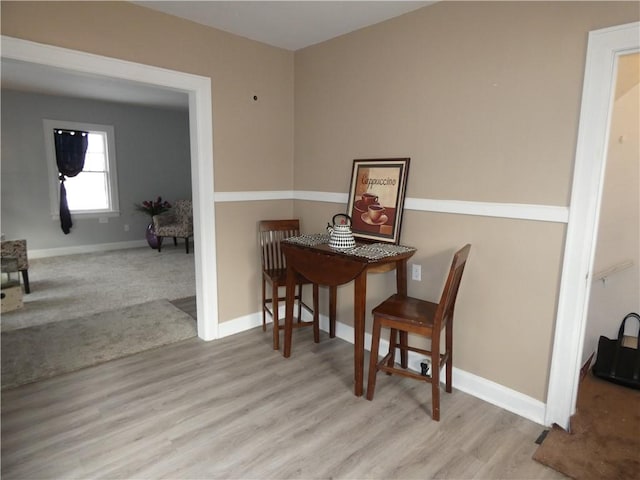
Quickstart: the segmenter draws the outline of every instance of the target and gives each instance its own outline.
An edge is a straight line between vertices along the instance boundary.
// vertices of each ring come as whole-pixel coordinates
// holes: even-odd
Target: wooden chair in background
[[[372,400],[374,395],[377,372],[381,370],[390,374],[396,374],[432,384],[432,419],[438,422],[440,418],[440,370],[442,365],[446,365],[446,377],[445,384],[446,392],[451,393],[452,389],[453,323],[455,304],[462,276],[470,250],[471,245],[467,244],[455,254],[439,303],[435,303],[397,294],[393,295],[373,309],[374,320],[367,392],[367,399]],[[431,358],[431,369],[430,376],[421,375],[408,370],[408,351],[416,352]],[[383,359],[378,362],[378,354],[381,328],[390,328],[389,351]],[[420,335],[431,340],[431,350],[408,346],[408,333]],[[395,348],[401,349],[401,369],[395,366]],[[445,352],[440,354],[440,339],[442,329],[445,329]],[[398,346],[398,332],[401,341]]]
[[[279,349],[280,330],[284,330],[284,321],[282,326],[279,321],[279,303],[285,301],[286,297],[279,294],[279,289],[286,286],[287,271],[284,256],[280,248],[280,242],[285,239],[300,234],[299,219],[289,219],[287,220],[264,220],[259,222],[259,243],[262,265],[262,301],[263,331],[266,331],[266,314],[271,315],[273,320],[273,347],[275,351]],[[298,301],[297,320],[294,324],[294,328],[313,325],[314,341],[319,343],[318,298],[318,286],[313,283],[313,310],[302,301],[302,286],[312,283],[299,275],[297,283],[297,293],[294,298]],[[302,321],[302,307],[313,314],[314,321]],[[267,298],[267,283],[271,283],[271,297]]]

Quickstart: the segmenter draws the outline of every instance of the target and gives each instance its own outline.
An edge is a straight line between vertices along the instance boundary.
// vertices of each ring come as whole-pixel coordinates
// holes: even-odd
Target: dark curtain
[[[60,212],[61,229],[67,235],[73,225],[67,202],[66,191],[64,184],[66,177],[73,177],[79,174],[82,170],[84,166],[85,156],[88,144],[88,132],[58,129],[54,129],[54,134],[57,166],[59,171],[60,189]]]

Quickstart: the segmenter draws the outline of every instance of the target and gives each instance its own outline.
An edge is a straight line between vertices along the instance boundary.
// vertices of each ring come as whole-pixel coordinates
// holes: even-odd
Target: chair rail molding
[[[408,210],[493,217],[564,223],[568,223],[569,207],[531,204],[488,202],[435,199],[406,198],[404,208]],[[287,190],[283,191],[216,192],[215,197],[215,203],[273,200],[296,200],[346,204],[348,200],[348,193],[312,191]]]
[[[239,192],[215,192],[214,202],[218,203],[242,202],[253,201],[278,200],[293,200],[293,191],[241,191]]]

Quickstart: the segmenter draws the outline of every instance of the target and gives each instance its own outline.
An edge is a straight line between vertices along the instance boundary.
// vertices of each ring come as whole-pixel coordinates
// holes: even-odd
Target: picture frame
[[[354,159],[353,164],[347,210],[347,214],[351,217],[353,234],[356,239],[372,242],[374,241],[395,244],[399,244],[410,158],[391,158],[389,159]]]

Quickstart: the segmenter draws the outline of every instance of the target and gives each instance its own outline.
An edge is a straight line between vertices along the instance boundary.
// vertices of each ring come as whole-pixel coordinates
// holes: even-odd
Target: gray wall
[[[188,111],[153,108],[3,90],[1,118],[1,230],[7,239],[27,238],[29,249],[50,249],[132,241],[144,239],[144,233],[149,217],[135,210],[134,204],[160,195],[169,201],[191,197],[190,157]],[[53,219],[50,212],[49,187],[49,171],[46,160],[42,119],[48,119],[114,125],[120,208],[120,216],[108,218],[108,223],[99,223],[98,218],[88,219],[74,218],[74,226],[67,236],[61,231],[58,219]]]

